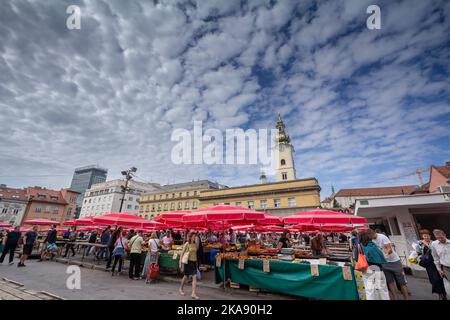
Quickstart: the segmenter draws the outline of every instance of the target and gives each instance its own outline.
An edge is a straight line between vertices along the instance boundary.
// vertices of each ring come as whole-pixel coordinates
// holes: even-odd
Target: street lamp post
[[[128,185],[133,176],[133,173],[137,171],[137,169],[136,167],[132,167],[128,170],[122,171],[121,174],[125,177],[126,181],[125,186],[121,185],[121,187],[123,195],[120,206],[119,213],[123,212],[122,211],[123,205],[125,199],[126,193],[129,189]]]

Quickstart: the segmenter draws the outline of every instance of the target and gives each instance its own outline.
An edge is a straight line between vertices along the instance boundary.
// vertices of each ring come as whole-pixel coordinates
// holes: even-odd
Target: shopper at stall
[[[368,270],[361,271],[365,288],[367,300],[390,300],[389,293],[384,273],[382,271],[383,267],[387,262],[383,254],[383,253],[371,239],[366,231],[359,234],[359,242],[357,250],[361,250],[365,257],[369,266]]]
[[[129,241],[130,254],[129,277],[131,279],[135,280],[139,280],[140,274],[141,255],[143,246],[144,240],[142,236],[142,231],[139,230],[136,235],[132,237]]]
[[[100,243],[106,247],[101,248],[97,254],[97,258],[100,259],[104,259],[102,258],[108,259],[108,255],[109,251],[107,246],[109,242],[111,235],[111,226],[107,226],[102,233],[100,239]]]
[[[436,229],[432,231],[434,235],[437,240],[433,241],[431,245],[433,259],[437,269],[440,275],[443,279],[445,288],[447,293],[450,292],[450,240],[446,236],[445,232],[442,230]]]
[[[171,231],[169,230],[168,230],[163,238],[162,237],[161,244],[161,251],[162,253],[166,253],[171,250],[174,242]]]
[[[406,285],[406,280],[402,265],[400,259],[398,255],[394,250],[391,242],[388,237],[382,234],[377,233],[371,229],[367,229],[367,234],[383,253],[387,263],[383,265],[383,271],[386,277],[386,280],[388,284],[389,290],[391,293],[393,300],[397,300],[397,284],[399,285],[403,296],[404,300],[408,300],[408,289]]]
[[[204,254],[203,245],[200,236],[198,232],[194,232],[195,242],[197,246],[197,268],[205,262],[204,259]]]
[[[11,231],[7,234],[5,239],[4,240],[4,248],[0,258],[0,263],[3,263],[5,257],[9,252],[9,263],[11,266],[14,262],[13,263],[14,258],[14,254],[18,244],[21,237],[20,228],[19,226],[16,226],[13,231]]]
[[[353,230],[351,233],[351,239],[350,243],[351,249],[353,253],[353,259],[356,261],[358,257],[358,249],[359,239],[358,232],[357,230]]]
[[[119,227],[116,237],[117,238],[114,247],[112,254],[114,261],[112,265],[111,275],[113,276],[117,273],[115,273],[115,269],[118,262],[118,273],[121,273],[123,263],[123,259],[125,255],[125,251],[128,244],[128,240],[124,231],[120,228]]]
[[[109,269],[111,266],[112,260],[113,258],[112,253],[115,247],[115,245],[119,235],[122,233],[123,228],[116,225],[115,227],[115,231],[111,233],[109,239],[107,243],[107,254],[108,258],[107,262],[106,269]]]
[[[134,229],[131,229],[127,238],[129,239],[127,240],[131,240],[131,238],[133,238],[136,234]]]
[[[179,291],[180,294],[184,296],[185,294],[184,290],[184,286],[189,276],[192,276],[192,290],[191,297],[194,299],[199,299],[196,293],[197,277],[196,279],[197,269],[197,254],[198,248],[196,243],[194,234],[190,232],[187,237],[187,240],[183,247],[181,254],[180,264],[180,268],[183,272],[184,275],[181,281],[181,285]]]
[[[447,294],[445,290],[443,279],[440,274],[434,262],[431,246],[432,242],[431,237],[429,230],[423,229],[419,231],[422,239],[419,242],[416,251],[418,255],[419,265],[426,269],[429,280],[432,286],[432,293],[438,294],[440,300],[447,300]]]
[[[62,256],[65,258],[67,257],[69,249],[70,250],[72,251],[72,257],[76,255],[74,248],[75,244],[73,243],[76,241],[77,237],[76,227],[72,227],[70,233],[65,249],[66,249],[65,254]]]
[[[24,237],[24,240],[23,253],[18,264],[18,267],[26,267],[25,262],[28,258],[29,255],[31,255],[34,245],[38,235],[37,232],[38,228],[37,226],[33,226],[32,230],[27,232]]]
[[[95,244],[97,241],[98,233],[96,229],[90,233],[90,234],[88,238],[88,243],[93,244]],[[89,256],[90,253],[95,251],[96,246],[88,246],[86,250],[86,256]]]

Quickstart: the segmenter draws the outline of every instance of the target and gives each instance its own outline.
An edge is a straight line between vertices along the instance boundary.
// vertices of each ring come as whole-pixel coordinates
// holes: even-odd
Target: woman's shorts
[[[195,261],[188,261],[188,263],[186,264],[184,264],[184,268],[183,271],[184,275],[188,276],[191,275],[196,275],[197,269],[197,265]]]
[[[23,254],[26,255],[31,255],[33,249],[33,245],[24,245],[23,248]]]

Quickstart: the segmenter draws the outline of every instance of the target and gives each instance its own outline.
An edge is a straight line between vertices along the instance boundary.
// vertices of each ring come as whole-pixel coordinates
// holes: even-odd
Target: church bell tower
[[[294,148],[290,142],[290,137],[286,132],[284,123],[281,117],[281,113],[278,113],[278,119],[276,127],[278,129],[278,133],[276,138],[275,149],[275,176],[277,182],[293,180],[297,179],[296,178],[296,174],[294,160]]]

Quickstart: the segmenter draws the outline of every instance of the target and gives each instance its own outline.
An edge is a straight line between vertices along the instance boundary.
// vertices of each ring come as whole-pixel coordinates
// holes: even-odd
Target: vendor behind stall
[[[311,248],[313,255],[318,256],[322,255],[322,253],[329,253],[325,243],[325,240],[321,233],[319,233],[311,239]]]
[[[279,238],[277,246],[277,249],[280,250],[283,248],[290,248],[291,246],[291,236],[289,232],[287,231],[283,231],[283,233],[281,237]]]

